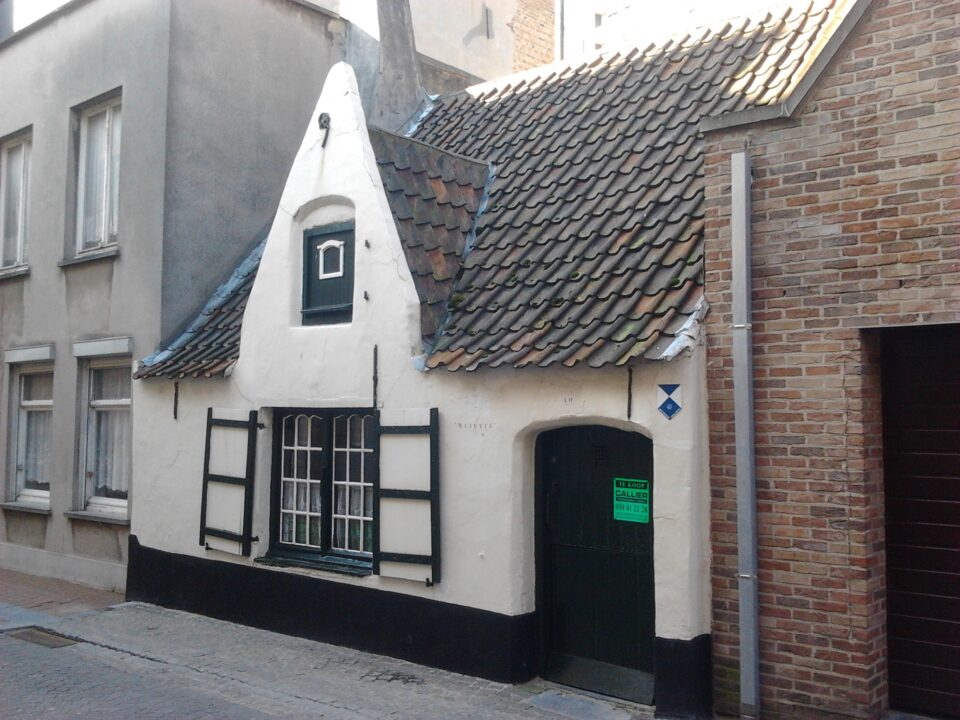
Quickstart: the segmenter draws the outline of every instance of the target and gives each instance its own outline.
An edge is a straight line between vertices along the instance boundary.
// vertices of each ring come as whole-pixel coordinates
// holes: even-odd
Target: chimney
[[[379,53],[379,63],[372,111],[368,117],[370,123],[389,131],[399,132],[427,98],[422,88],[409,0],[377,0],[378,18],[380,40]]]
[[[13,0],[0,0],[0,43],[9,36],[13,34]]]

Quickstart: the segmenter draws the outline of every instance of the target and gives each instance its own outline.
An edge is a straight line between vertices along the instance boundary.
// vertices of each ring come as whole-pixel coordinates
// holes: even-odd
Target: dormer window
[[[352,223],[348,223],[310,229],[304,232],[302,325],[338,324],[351,322],[354,281],[354,227]]]

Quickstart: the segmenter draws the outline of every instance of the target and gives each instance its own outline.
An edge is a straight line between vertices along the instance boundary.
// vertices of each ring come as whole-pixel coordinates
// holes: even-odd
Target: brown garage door
[[[960,719],[960,325],[885,331],[883,339],[883,386],[888,598],[888,631],[890,698],[891,708]]]

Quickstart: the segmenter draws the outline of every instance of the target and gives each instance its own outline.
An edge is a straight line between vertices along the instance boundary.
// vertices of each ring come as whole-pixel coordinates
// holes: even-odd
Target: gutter
[[[757,527],[752,347],[751,278],[751,197],[752,175],[750,157],[745,150],[731,153],[731,272],[732,337],[737,517],[737,568],[739,611],[740,669],[740,718],[756,718],[760,715],[759,675],[759,627],[757,562]]]

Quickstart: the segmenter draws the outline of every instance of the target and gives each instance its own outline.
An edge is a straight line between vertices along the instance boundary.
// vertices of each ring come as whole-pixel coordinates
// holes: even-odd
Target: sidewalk
[[[0,631],[37,624],[53,618],[99,611],[123,601],[123,595],[47,578],[39,577],[0,568]]]
[[[0,682],[0,717],[11,720],[149,718],[254,720],[284,718],[435,720],[532,718],[538,720],[639,720],[653,717],[648,708],[583,694],[538,680],[519,686],[504,685],[336,646],[299,639],[141,603],[121,603],[117,595],[0,570],[0,620],[15,614],[11,599],[25,605],[18,610],[40,620],[0,626]],[[24,624],[43,629],[23,629]]]

